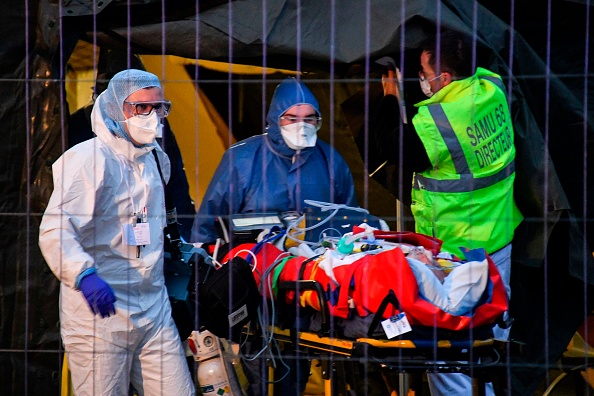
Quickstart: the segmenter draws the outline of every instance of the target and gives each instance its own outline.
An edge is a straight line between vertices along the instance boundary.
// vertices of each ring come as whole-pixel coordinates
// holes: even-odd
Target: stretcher
[[[502,346],[492,339],[491,327],[507,309],[507,299],[504,287],[495,266],[489,257],[489,287],[484,299],[469,315],[458,316],[447,313],[421,298],[416,280],[400,248],[368,256],[337,269],[332,275],[344,281],[338,286],[330,281],[327,272],[321,271],[315,260],[292,256],[269,243],[238,245],[219,261],[225,263],[238,256],[251,262],[255,279],[260,288],[262,297],[281,314],[264,324],[277,343],[288,350],[299,352],[295,358],[320,361],[325,395],[346,395],[355,388],[352,372],[360,366],[380,372],[387,395],[407,395],[412,388],[417,396],[422,393],[421,378],[424,373],[465,373],[473,378],[475,395],[485,394],[485,383],[497,378],[500,371]],[[381,323],[389,320],[405,312],[412,330],[389,339]],[[417,243],[434,252],[439,252],[439,241],[412,233],[383,234],[398,240]],[[61,389],[64,396],[72,393],[69,387]],[[361,284],[351,284],[358,275]],[[273,370],[268,377],[274,382],[275,374]],[[69,378],[63,377],[63,384],[70,384]],[[268,393],[273,396],[275,389],[271,386]],[[64,373],[68,374],[66,363]]]
[[[465,373],[473,378],[475,394],[484,396],[486,382],[492,382],[494,370],[499,367],[500,357],[499,349],[493,339],[466,341],[451,341],[441,340],[434,342],[407,340],[398,340],[394,341],[369,338],[350,340],[320,335],[314,332],[297,332],[293,335],[290,330],[274,327],[274,335],[279,342],[289,344],[292,349],[297,345],[302,352],[301,358],[319,360],[322,367],[322,375],[325,396],[347,394],[354,386],[346,372],[352,363],[373,367],[381,372],[385,383],[386,394],[395,395],[407,395],[412,387],[417,395],[422,394],[421,376],[426,373],[433,372]],[[395,384],[390,374],[397,374],[397,383]]]
[[[325,395],[344,395],[354,388],[348,371],[358,364],[380,371],[389,395],[406,395],[410,388],[421,394],[420,379],[425,372],[454,372],[465,373],[473,378],[475,394],[485,394],[485,383],[493,380],[500,367],[502,345],[492,339],[492,326],[501,319],[507,308],[507,296],[497,269],[489,257],[489,286],[481,302],[469,315],[455,316],[441,310],[419,296],[417,283],[401,251],[395,250],[370,256],[349,269],[341,268],[345,280],[339,287],[333,288],[323,272],[310,259],[290,256],[268,245],[243,244],[230,251],[226,257],[241,256],[254,264],[254,274],[262,294],[279,315],[266,324],[277,342],[297,351],[300,359],[317,359],[321,363]],[[389,339],[381,323],[392,320],[404,312],[412,330]],[[362,283],[372,283],[366,287],[352,284],[356,271],[363,275]],[[430,239],[424,241],[425,247],[438,250],[441,245]],[[397,376],[397,387],[391,380]]]

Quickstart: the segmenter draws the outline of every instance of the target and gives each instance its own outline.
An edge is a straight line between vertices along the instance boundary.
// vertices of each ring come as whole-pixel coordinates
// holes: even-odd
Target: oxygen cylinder
[[[194,331],[188,341],[190,349],[191,349],[195,359],[198,363],[197,373],[197,377],[201,390],[203,396],[241,396],[242,393],[236,378],[233,368],[229,369],[223,356],[219,339],[206,329],[202,332]]]

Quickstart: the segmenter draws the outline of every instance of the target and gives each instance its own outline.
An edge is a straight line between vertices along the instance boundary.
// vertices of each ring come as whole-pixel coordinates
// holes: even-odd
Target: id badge
[[[134,246],[150,245],[150,228],[149,223],[136,223],[134,224],[122,224],[123,236],[123,245]]]

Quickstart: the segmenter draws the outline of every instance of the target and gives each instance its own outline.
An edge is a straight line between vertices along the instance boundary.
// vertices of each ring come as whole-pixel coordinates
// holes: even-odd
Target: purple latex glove
[[[93,314],[100,314],[102,318],[108,317],[115,313],[114,303],[116,300],[113,290],[108,284],[95,273],[91,273],[80,280],[79,288],[85,297]]]

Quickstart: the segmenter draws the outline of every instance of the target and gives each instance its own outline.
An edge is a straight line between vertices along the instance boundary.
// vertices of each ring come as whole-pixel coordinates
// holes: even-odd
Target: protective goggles
[[[162,118],[167,117],[170,111],[171,107],[171,102],[167,100],[163,100],[161,101],[135,102],[124,101],[124,103],[129,105],[132,107],[134,115],[146,116],[150,115],[154,110],[158,117]]]
[[[321,122],[322,118],[318,116],[308,116],[304,117],[288,116],[280,116],[279,119],[291,124],[299,122],[303,122],[314,125],[318,125]]]

